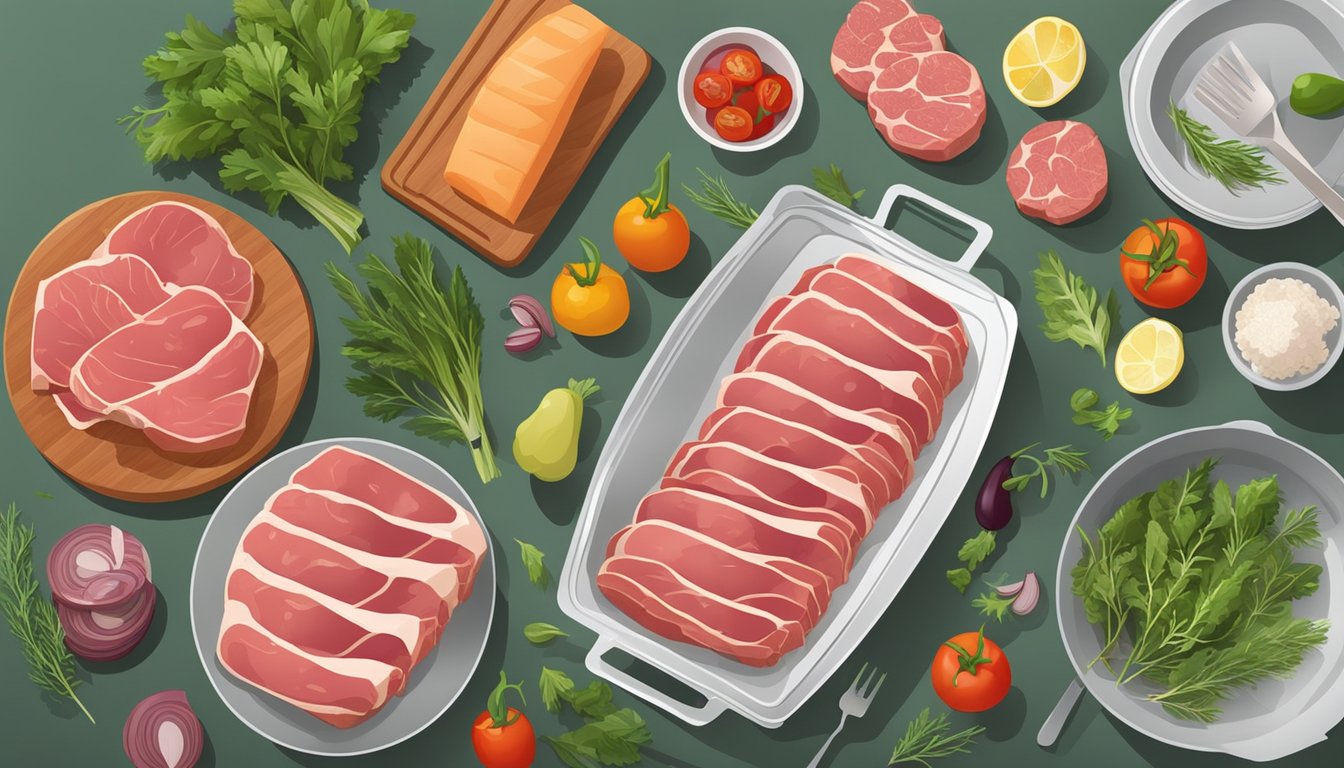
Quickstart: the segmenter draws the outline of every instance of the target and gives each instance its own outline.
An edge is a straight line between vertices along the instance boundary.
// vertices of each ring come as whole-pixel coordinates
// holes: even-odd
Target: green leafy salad
[[[1087,620],[1104,631],[1103,648],[1092,664],[1102,663],[1123,686],[1142,676],[1161,690],[1146,697],[1177,718],[1213,723],[1222,712],[1220,705],[1240,688],[1267,678],[1290,678],[1307,652],[1325,641],[1328,621],[1295,617],[1290,603],[1317,591],[1322,570],[1320,565],[1295,561],[1295,550],[1320,542],[1316,508],[1283,510],[1276,476],[1253,479],[1234,490],[1224,481],[1210,481],[1217,460],[1211,459],[1125,503],[1093,536],[1080,529],[1085,554],[1072,572],[1074,593],[1082,599]]]
[[[365,90],[387,64],[398,61],[416,17],[397,10],[372,9],[366,0],[233,0],[234,28],[219,34],[190,16],[183,31],[168,34],[165,46],[142,62],[146,75],[161,86],[163,103],[154,107],[137,107],[121,121],[133,132],[149,163],[220,156],[220,179],[229,192],[249,190],[259,193],[273,215],[286,198],[292,198],[335,236],[348,253],[361,238],[362,212],[329,190],[326,183],[352,181],[355,169],[343,159],[344,150],[356,139]]]

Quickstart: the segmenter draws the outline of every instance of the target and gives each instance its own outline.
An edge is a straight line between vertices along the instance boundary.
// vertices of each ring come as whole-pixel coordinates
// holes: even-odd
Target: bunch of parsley
[[[1329,622],[1295,617],[1290,603],[1317,591],[1322,570],[1321,565],[1294,562],[1294,549],[1320,542],[1315,508],[1282,511],[1277,479],[1273,476],[1251,480],[1233,492],[1226,482],[1209,479],[1216,461],[1209,460],[1123,504],[1092,538],[1080,529],[1085,553],[1072,572],[1073,592],[1082,599],[1086,618],[1105,632],[1104,644],[1097,658],[1123,686],[1142,676],[1160,688],[1146,697],[1179,718],[1213,723],[1221,713],[1220,703],[1240,688],[1266,678],[1290,678],[1309,649],[1324,643]]]
[[[327,181],[352,181],[354,168],[342,159],[344,151],[355,139],[366,88],[386,65],[396,61],[407,44],[415,16],[400,11],[371,8],[366,0],[234,0],[235,27],[220,34],[188,15],[183,31],[168,34],[165,46],[142,62],[146,75],[162,87],[163,103],[155,108],[138,107],[120,120],[133,132],[149,163],[221,156],[220,178],[228,191],[258,191],[273,215],[285,198],[291,197],[337,238],[348,253],[361,238],[362,212],[326,188]]]
[[[569,768],[593,768],[610,765],[628,765],[641,761],[640,748],[651,742],[652,737],[643,718],[632,709],[616,707],[612,702],[613,691],[606,683],[594,679],[586,688],[578,688],[565,672],[542,667],[538,685],[547,711],[558,713],[566,703],[578,714],[588,720],[584,725],[555,737],[543,736],[542,740],[551,746],[557,757]]]

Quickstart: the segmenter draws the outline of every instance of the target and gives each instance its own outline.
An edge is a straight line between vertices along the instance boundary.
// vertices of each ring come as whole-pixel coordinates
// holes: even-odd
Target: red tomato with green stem
[[[694,83],[694,96],[697,103],[706,108],[713,108],[722,106],[730,102],[733,96],[733,86],[730,80],[721,73],[713,72],[703,72],[695,76]]]
[[[1011,688],[1012,678],[1008,660],[999,646],[984,636],[983,626],[979,632],[962,633],[945,642],[936,654],[931,667],[931,679],[935,692],[951,709],[963,712],[981,712],[989,709],[1001,702]]]
[[[793,90],[790,84],[782,75],[772,74],[764,77],[755,84],[753,88],[755,96],[761,108],[771,113],[783,112],[791,105],[793,97]]]
[[[1120,268],[1127,288],[1138,301],[1153,307],[1168,309],[1180,306],[1191,300],[1201,288],[1208,271],[1207,251],[1202,235],[1188,223],[1173,217],[1154,221],[1145,219],[1142,226],[1133,231],[1121,245]]]
[[[529,768],[535,759],[536,749],[536,737],[533,727],[525,715],[515,708],[506,705],[505,696],[509,690],[515,690],[525,706],[521,684],[508,684],[505,673],[501,670],[499,683],[489,696],[486,709],[473,722],[471,736],[472,744],[478,759],[485,768]]]
[[[758,54],[748,49],[741,48],[727,51],[720,65],[720,73],[727,77],[736,87],[752,86],[763,76],[763,66]]]

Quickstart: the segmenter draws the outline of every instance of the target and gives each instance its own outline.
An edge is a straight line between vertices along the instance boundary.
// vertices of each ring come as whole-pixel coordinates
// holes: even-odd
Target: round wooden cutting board
[[[314,338],[312,312],[298,278],[281,252],[256,228],[224,207],[187,195],[158,191],[126,193],[93,203],[68,216],[37,245],[20,273],[8,305],[4,338],[4,371],[9,395],[19,420],[31,441],[48,461],[79,484],[107,496],[138,502],[174,501],[195,496],[239,476],[274,448],[291,420],[307,382],[312,358]],[[40,280],[90,255],[116,224],[138,209],[160,201],[177,201],[195,206],[213,216],[224,228],[238,252],[252,264],[255,282],[254,305],[245,321],[266,349],[243,435],[235,445],[203,453],[175,453],[156,448],[140,430],[105,421],[83,432],[70,426],[51,397],[34,392],[29,384],[33,308]]]

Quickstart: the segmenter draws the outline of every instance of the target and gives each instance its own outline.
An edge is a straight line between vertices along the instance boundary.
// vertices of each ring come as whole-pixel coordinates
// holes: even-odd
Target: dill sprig
[[[681,185],[686,195],[698,206],[732,226],[744,229],[749,228],[759,217],[759,213],[752,207],[737,199],[728,187],[722,177],[713,177],[703,169],[697,168],[701,178],[703,192],[698,192],[685,184]]]
[[[940,713],[938,717],[930,718],[930,710],[926,708],[908,725],[904,735],[895,746],[889,765],[916,763],[929,767],[929,759],[944,757],[959,753],[969,753],[975,737],[986,730],[983,726],[975,726],[953,734],[946,733],[950,729],[947,712]]]
[[[1244,189],[1258,188],[1266,184],[1280,184],[1284,182],[1275,168],[1264,161],[1263,152],[1258,148],[1236,139],[1222,139],[1206,125],[1192,118],[1172,100],[1168,108],[1168,115],[1197,165],[1226,188],[1234,192]]]
[[[56,696],[70,698],[93,724],[94,719],[74,691],[81,682],[76,676],[74,658],[64,643],[64,631],[60,624],[54,605],[40,594],[32,560],[33,528],[19,523],[19,510],[12,502],[6,512],[0,515],[0,604],[12,634],[19,640],[24,657],[29,666],[29,679],[40,688]]]

